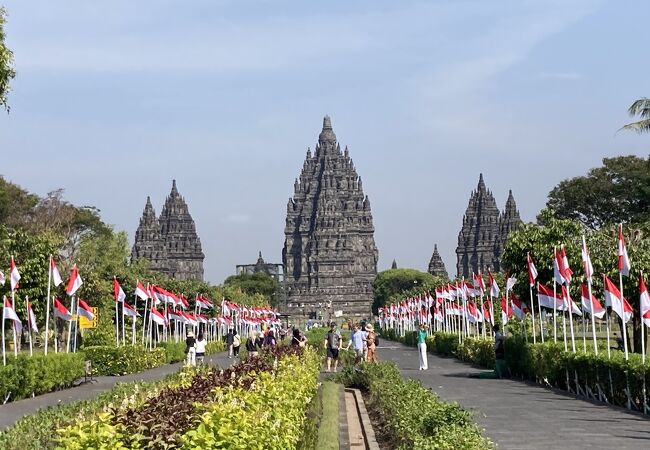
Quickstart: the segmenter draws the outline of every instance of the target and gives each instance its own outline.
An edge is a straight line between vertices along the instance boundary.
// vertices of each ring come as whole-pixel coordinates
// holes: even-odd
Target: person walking
[[[376,340],[376,335],[374,331],[374,327],[370,324],[367,324],[365,328],[367,332],[366,339],[367,349],[367,353],[366,362],[377,362],[375,353],[376,349],[375,338]]]
[[[258,347],[259,349],[258,342],[258,335],[257,331],[253,330],[250,333],[245,345],[249,357],[257,357],[259,354]]]
[[[495,365],[495,369],[494,373],[496,377],[501,378],[505,376],[506,367],[505,358],[504,338],[500,330],[500,326],[496,324],[493,328],[494,332],[494,337]]]
[[[233,348],[234,338],[233,329],[229,329],[229,330],[226,336],[226,345],[228,349],[228,358],[231,359],[233,355]]]
[[[294,328],[292,334],[291,346],[298,347],[304,347],[304,341],[302,338],[299,328]]]
[[[417,336],[418,343],[419,359],[419,370],[428,370],[428,362],[426,341],[427,335],[427,324],[420,324]]]
[[[193,332],[189,331],[187,335],[185,343],[186,343],[186,347],[185,352],[187,356],[186,361],[187,366],[196,366],[196,349],[195,345],[196,341]]]
[[[203,334],[199,332],[197,339],[195,343],[196,355],[196,363],[201,366],[204,362],[205,355],[207,342],[204,338]]]
[[[264,341],[264,346],[270,347],[274,347],[278,344],[274,335],[274,331],[271,329],[269,329],[268,333],[265,338]]]
[[[354,330],[349,343],[347,347],[348,350],[352,345],[355,357],[354,364],[358,364],[363,359],[364,345],[364,335],[359,324],[356,324],[353,326]]]
[[[239,356],[239,352],[241,344],[241,339],[236,330],[233,330],[233,345],[232,343],[234,357],[238,358]]]
[[[337,372],[337,368],[339,355],[339,351],[342,338],[340,333],[337,329],[337,326],[335,322],[331,322],[330,329],[326,336],[325,340],[324,345],[327,350],[327,372],[331,372],[332,362],[334,362],[334,372]]]

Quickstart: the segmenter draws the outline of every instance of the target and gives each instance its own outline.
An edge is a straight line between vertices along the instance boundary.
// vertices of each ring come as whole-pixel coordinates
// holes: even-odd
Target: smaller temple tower
[[[158,218],[157,220],[149,195],[135,235],[135,243],[132,249],[131,259],[134,261],[140,259],[145,259],[149,261],[151,270],[163,273],[168,273],[166,249],[161,233]]]
[[[445,266],[437,247],[437,244],[434,244],[434,250],[428,266],[428,271],[431,275],[439,277],[443,279],[449,279],[448,273]]]

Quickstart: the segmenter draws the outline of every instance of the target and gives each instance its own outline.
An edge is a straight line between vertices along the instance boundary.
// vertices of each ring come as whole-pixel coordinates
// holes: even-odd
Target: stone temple
[[[457,277],[471,278],[473,273],[492,271],[497,272],[501,271],[501,257],[508,234],[520,225],[521,221],[511,190],[503,212],[499,211],[492,193],[486,187],[481,173],[480,175],[477,189],[472,192],[463,220],[463,224],[458,236],[457,259]]]
[[[349,155],[347,147],[342,151],[333,132],[330,118],[326,115],[314,154],[308,149],[301,173],[294,185],[294,196],[288,200],[283,257],[287,297],[286,308],[291,315],[321,315],[325,318],[359,316],[366,317],[370,315],[373,299],[372,284],[377,272],[378,251],[374,239],[374,229],[369,198],[363,194],[362,182]]]
[[[441,256],[439,252],[436,244],[434,244],[434,251],[430,260],[428,268],[428,272],[432,275],[447,280],[449,279],[447,271]]]
[[[136,234],[131,256],[132,261],[143,259],[149,260],[151,270],[167,274],[174,279],[188,279],[203,280],[204,271],[203,267],[204,255],[202,251],[201,243],[196,231],[195,223],[190,214],[185,200],[178,192],[175,179],[173,180],[172,189],[166,200],[159,218],[157,218],[149,197],[148,197]]]

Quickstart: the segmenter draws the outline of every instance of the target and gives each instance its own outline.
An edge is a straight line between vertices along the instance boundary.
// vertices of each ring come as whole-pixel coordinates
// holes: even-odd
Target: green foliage
[[[16,400],[57,390],[70,387],[73,382],[84,376],[84,358],[83,354],[64,353],[34,354],[31,358],[28,354],[20,353],[16,359],[11,355],[7,356],[7,366],[0,366],[0,399],[7,399]]]
[[[186,357],[185,351],[186,345],[184,342],[176,342],[170,341],[168,342],[162,342],[158,343],[158,348],[163,348],[165,355],[165,362],[168,364],[177,362],[184,361]]]
[[[6,180],[0,175],[0,224],[7,227],[12,230],[25,223],[30,219],[34,207],[38,202],[38,196],[31,194],[17,185]],[[3,44],[1,40],[2,9],[0,9],[0,52],[1,54]]]
[[[267,304],[272,305],[276,304],[275,294],[278,288],[278,282],[271,276],[264,272],[259,272],[252,274],[244,274],[229,276],[224,282],[224,286],[238,289],[242,292],[252,296],[256,294],[264,296]]]
[[[317,434],[317,444],[313,446],[304,445],[299,445],[298,448],[312,448],[320,450],[339,450],[339,385],[327,380],[321,385],[318,400],[322,407],[322,416],[318,425]]]
[[[547,208],[558,218],[576,220],[591,229],[597,229],[607,224],[626,223],[640,223],[650,220],[650,160],[630,155],[603,159],[603,166],[591,169],[586,176],[582,176],[562,181],[548,194]]]
[[[419,381],[403,379],[395,365],[391,363],[363,364],[357,369],[346,369],[342,377],[350,385],[367,391],[369,396],[368,407],[376,412],[386,435],[391,441],[391,447],[401,449],[480,449],[493,448],[493,444],[481,435],[480,429],[473,421],[470,413],[462,409],[458,404],[443,402],[439,397],[423,387]]]
[[[120,347],[112,346],[84,347],[83,351],[86,359],[92,361],[93,373],[97,375],[123,375],[140,372],[165,364],[167,358],[165,349],[161,347],[150,350],[138,345],[134,346],[129,345]]]
[[[373,282],[373,291],[374,297],[373,306],[373,310],[377,315],[377,309],[394,300],[401,299],[406,296],[419,294],[432,289],[445,281],[426,272],[406,268],[404,269],[392,269],[379,272]]]
[[[7,112],[10,110],[7,102],[7,95],[10,90],[10,82],[15,76],[15,71],[13,65],[13,52],[5,45],[5,34],[4,29],[6,13],[5,8],[0,8],[0,105],[4,107]]]
[[[640,120],[625,125],[620,129],[630,130],[639,133],[645,133],[650,131],[650,100],[644,97],[634,101],[627,111],[632,118],[638,116]]]

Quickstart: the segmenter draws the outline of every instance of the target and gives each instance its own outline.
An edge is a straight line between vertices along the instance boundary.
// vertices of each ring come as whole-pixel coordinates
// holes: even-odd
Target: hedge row
[[[622,351],[611,351],[611,359],[604,348],[596,356],[590,349],[585,353],[581,351],[574,353],[564,351],[564,344],[560,342],[528,343],[520,337],[514,336],[506,338],[504,343],[507,368],[512,376],[553,386],[562,389],[576,389],[576,375],[581,388],[588,387],[594,392],[598,392],[598,385],[611,403],[621,406],[627,406],[626,388],[629,385],[633,405],[640,409],[642,405],[644,379],[650,381],[650,365],[643,365],[640,355],[631,353],[627,362]],[[443,356],[454,357],[482,368],[494,369],[493,340],[469,337],[458,343],[458,335],[446,333],[435,333],[426,340],[430,352]],[[404,337],[397,336],[394,330],[390,329],[381,333],[388,338],[405,343],[406,345],[415,346],[415,333],[406,333]]]
[[[161,390],[146,400],[127,398],[117,407],[108,411],[99,410],[58,431],[60,447],[76,449],[117,448],[218,448],[241,449],[257,448],[280,449],[296,449],[303,435],[306,422],[306,412],[317,390],[317,377],[320,367],[320,359],[313,351],[282,346],[277,348],[265,350],[260,357],[249,358],[224,371],[208,369],[182,381],[177,386]]]
[[[439,397],[423,387],[419,381],[403,379],[395,364],[383,362],[376,364],[362,364],[357,368],[345,368],[339,379],[347,385],[367,391],[369,398],[368,407],[375,412],[380,422],[379,430],[384,430],[380,438],[389,439],[388,447],[399,449],[418,449],[455,450],[453,449],[479,450],[493,448],[493,444],[481,435],[481,430],[474,422],[470,413],[464,410],[456,403],[442,402]]]

